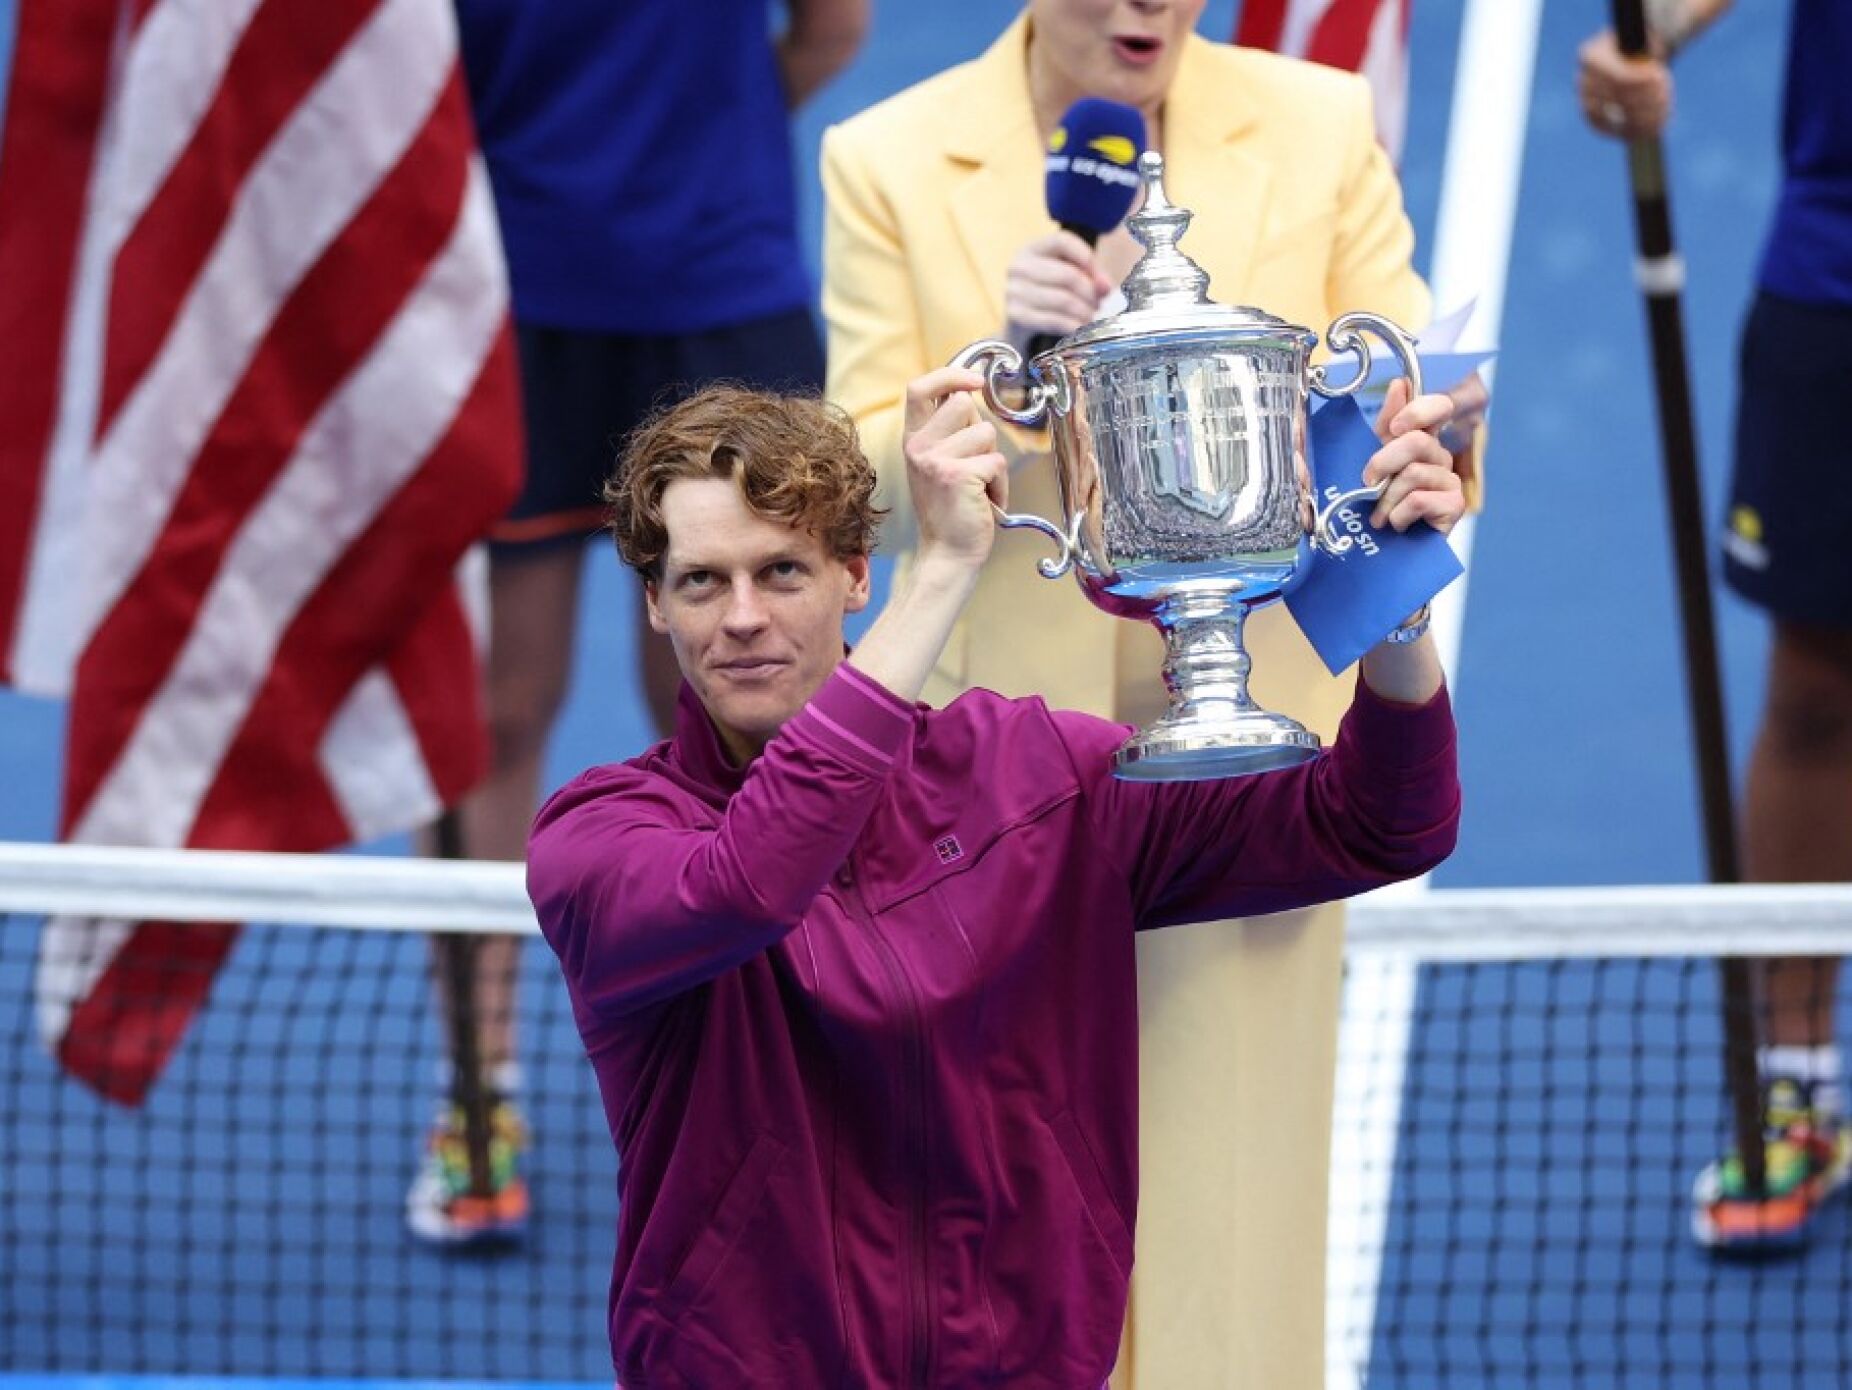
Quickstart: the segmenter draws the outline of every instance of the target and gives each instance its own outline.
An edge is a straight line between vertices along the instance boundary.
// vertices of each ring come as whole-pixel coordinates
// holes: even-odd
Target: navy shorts
[[[605,521],[601,493],[625,436],[657,406],[670,404],[704,385],[722,380],[767,390],[820,392],[824,365],[822,343],[810,312],[802,309],[734,326],[683,335],[615,335],[528,325],[516,325],[528,462],[522,494],[491,534],[492,545],[501,550],[581,542],[597,532]]]
[[[1763,292],[1753,303],[1742,337],[1734,474],[1723,538],[1725,579],[1734,590],[1778,619],[1813,626],[1852,628],[1852,360],[1845,352],[1852,335],[1852,310],[1797,302]]]

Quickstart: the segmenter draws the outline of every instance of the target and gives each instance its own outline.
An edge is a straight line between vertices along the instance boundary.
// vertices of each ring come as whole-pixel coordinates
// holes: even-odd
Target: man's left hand
[[[1410,400],[1408,384],[1399,380],[1391,384],[1374,428],[1384,442],[1362,471],[1365,484],[1385,484],[1384,491],[1373,510],[1370,525],[1381,528],[1385,523],[1400,533],[1421,520],[1444,534],[1451,531],[1466,511],[1466,498],[1450,452],[1440,441],[1440,432],[1454,416],[1456,404],[1447,394],[1431,393]]]

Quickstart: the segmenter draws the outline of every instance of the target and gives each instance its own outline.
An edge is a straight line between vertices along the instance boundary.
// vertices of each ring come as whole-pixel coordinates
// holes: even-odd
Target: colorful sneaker
[[[406,1220],[412,1234],[434,1244],[456,1247],[512,1243],[524,1235],[529,1213],[529,1195],[520,1167],[527,1145],[527,1129],[514,1101],[499,1098],[491,1104],[489,1153],[490,1193],[473,1193],[463,1109],[454,1103],[442,1105],[428,1137],[425,1156],[406,1199]]]
[[[1813,1218],[1823,1203],[1843,1187],[1852,1171],[1852,1124],[1841,1116],[1819,1117],[1812,1108],[1809,1084],[1780,1076],[1769,1080],[1766,1100],[1765,1193],[1759,1197],[1748,1194],[1738,1154],[1708,1165],[1699,1175],[1693,1187],[1692,1228],[1698,1244],[1721,1253],[1773,1253],[1796,1250],[1805,1244]]]

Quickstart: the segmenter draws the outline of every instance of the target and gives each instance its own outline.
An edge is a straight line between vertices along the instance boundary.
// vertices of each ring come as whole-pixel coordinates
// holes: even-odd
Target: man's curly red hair
[[[862,451],[853,422],[841,409],[814,396],[777,394],[718,383],[651,415],[628,436],[617,469],[603,489],[609,524],[623,561],[647,580],[658,580],[669,541],[660,503],[667,486],[677,479],[730,478],[737,482],[750,509],[759,516],[816,534],[833,558],[845,560],[872,553],[883,509],[874,506],[875,473]]]

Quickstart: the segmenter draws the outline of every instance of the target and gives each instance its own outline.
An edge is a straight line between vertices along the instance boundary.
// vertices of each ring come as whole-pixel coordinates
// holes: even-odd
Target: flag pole
[[[1685,667],[1700,785],[1708,872],[1712,883],[1740,883],[1723,704],[1705,541],[1706,535],[1681,307],[1684,267],[1675,247],[1662,143],[1655,135],[1629,140],[1628,157],[1637,241],[1636,277],[1646,301],[1665,482],[1675,559]],[[1766,1175],[1761,1100],[1756,1063],[1757,1030],[1749,963],[1740,957],[1720,960],[1725,1064],[1736,1147],[1750,1192],[1764,1193]],[[1611,0],[1614,30],[1621,53],[1636,60],[1648,54],[1648,36],[1643,0]]]

